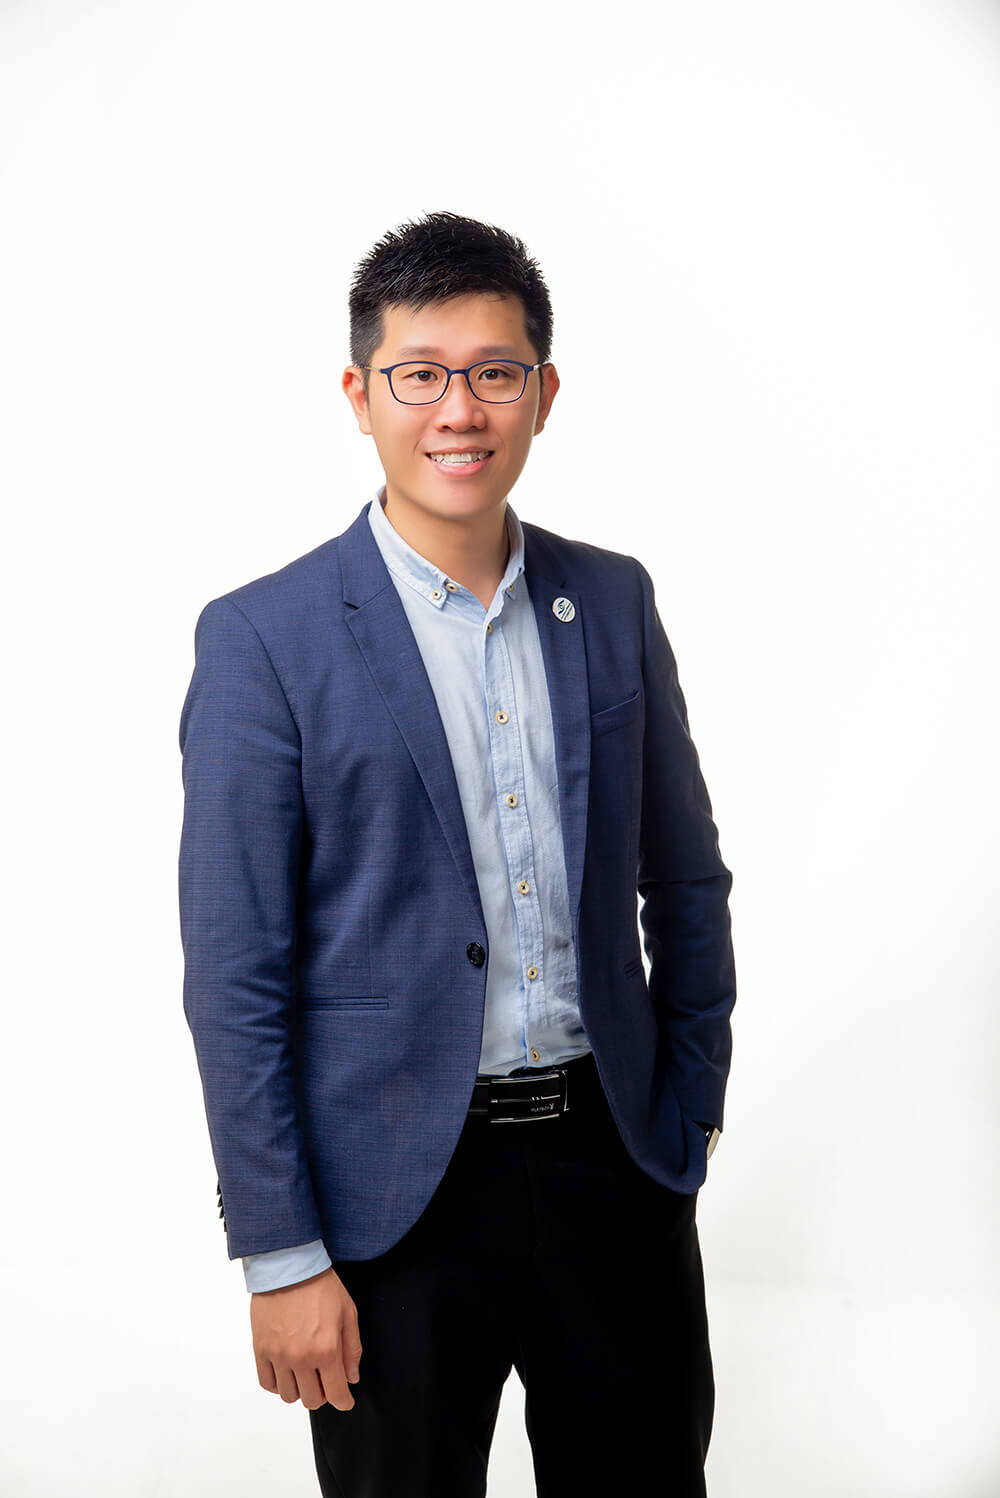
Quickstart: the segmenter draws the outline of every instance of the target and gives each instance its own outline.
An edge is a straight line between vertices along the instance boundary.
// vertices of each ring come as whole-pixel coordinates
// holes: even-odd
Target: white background
[[[553,295],[561,393],[511,500],[522,519],[641,557],[654,577],[730,868],[739,989],[725,1130],[698,1204],[719,1397],[708,1471],[712,1498],[988,1498],[1000,1485],[994,1368],[1000,1228],[990,1147],[997,1111],[995,512],[998,495],[1000,10],[975,0],[617,4],[605,15],[519,0],[486,7],[129,0],[7,1],[0,12],[0,307],[5,660],[4,1310],[0,1487],[14,1495],[278,1495],[316,1492],[306,1414],[257,1388],[241,1268],[226,1258],[193,1048],[183,1017],[175,876],[182,798],[177,727],[201,605],[345,530],[382,478],[340,392],[352,266],[385,229],[434,208],[468,213],[512,228],[539,258]],[[507,1385],[490,1468],[490,1498],[533,1492],[517,1376]]]

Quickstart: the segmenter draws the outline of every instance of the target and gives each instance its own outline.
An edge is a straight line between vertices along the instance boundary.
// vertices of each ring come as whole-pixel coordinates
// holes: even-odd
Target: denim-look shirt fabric
[[[590,1051],[577,1000],[577,977],[561,826],[552,718],[538,631],[523,564],[524,549],[521,525],[508,502],[506,509],[509,561],[489,607],[415,551],[393,527],[384,512],[384,487],[368,510],[371,529],[401,601],[430,680],[453,762],[489,939],[489,951],[480,1073],[504,1075],[520,1067],[554,1067]],[[248,1291],[272,1290],[316,1275],[332,1263],[321,1240],[243,1257]]]

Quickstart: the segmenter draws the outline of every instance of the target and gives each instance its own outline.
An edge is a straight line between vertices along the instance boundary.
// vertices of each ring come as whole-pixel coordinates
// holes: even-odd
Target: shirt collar
[[[450,601],[455,605],[462,599],[466,605],[471,601],[481,616],[482,604],[473,594],[412,548],[392,525],[384,512],[385,488],[383,484],[369,507],[370,526],[383,558],[390,571],[418,593],[438,610]],[[514,584],[524,571],[524,541],[522,527],[508,500],[505,511],[509,550],[508,564],[486,616],[489,620],[499,612],[507,598],[516,596],[519,591]]]

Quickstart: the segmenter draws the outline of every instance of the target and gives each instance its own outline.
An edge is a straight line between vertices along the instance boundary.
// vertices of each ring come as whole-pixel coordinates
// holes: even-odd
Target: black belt
[[[572,1084],[575,1080],[583,1081],[585,1073],[594,1069],[593,1052],[560,1066],[552,1068],[522,1068],[506,1076],[479,1076],[475,1082],[468,1116],[485,1118],[491,1123],[525,1122],[557,1117],[569,1110]]]

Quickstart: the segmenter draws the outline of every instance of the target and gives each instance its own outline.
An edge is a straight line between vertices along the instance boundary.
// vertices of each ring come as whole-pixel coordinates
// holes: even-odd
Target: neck
[[[506,524],[506,499],[488,512],[471,516],[442,517],[428,514],[387,485],[384,512],[395,530],[413,549],[452,579],[468,589],[488,608],[507,567],[510,550]]]

